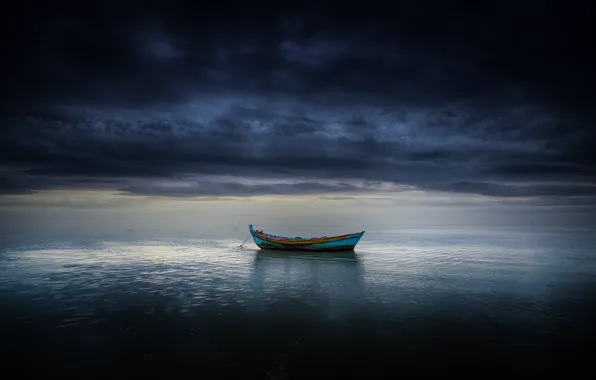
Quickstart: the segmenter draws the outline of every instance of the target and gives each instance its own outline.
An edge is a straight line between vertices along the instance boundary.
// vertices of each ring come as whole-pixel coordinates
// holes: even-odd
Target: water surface
[[[240,239],[195,239],[187,237],[80,239],[4,244],[0,256],[1,355],[9,365],[20,366],[20,375],[126,377],[143,374],[169,378],[191,374],[204,378],[310,378],[314,376],[374,376],[397,374],[447,374],[485,370],[532,374],[559,369],[574,372],[591,366],[589,350],[594,348],[594,276],[596,272],[596,233],[571,229],[463,228],[386,228],[367,233],[353,254],[282,254],[257,250],[251,243],[239,249]]]

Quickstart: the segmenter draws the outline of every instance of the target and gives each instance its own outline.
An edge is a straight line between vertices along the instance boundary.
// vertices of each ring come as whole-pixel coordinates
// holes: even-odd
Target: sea
[[[237,379],[392,378],[403,376],[504,375],[579,374],[596,368],[596,231],[588,228],[539,227],[383,227],[367,232],[353,253],[280,253],[261,251],[243,235],[213,238],[187,236],[123,236],[107,238],[4,239],[0,244],[0,346],[1,378],[158,378]]]

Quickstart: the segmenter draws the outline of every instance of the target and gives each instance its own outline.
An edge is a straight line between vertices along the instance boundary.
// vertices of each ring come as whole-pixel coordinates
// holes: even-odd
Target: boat
[[[353,251],[355,247],[366,231],[330,237],[325,236],[308,238],[296,237],[292,238],[265,233],[261,230],[255,230],[251,223],[248,228],[255,243],[261,249],[273,250],[302,251],[328,252],[333,251]]]

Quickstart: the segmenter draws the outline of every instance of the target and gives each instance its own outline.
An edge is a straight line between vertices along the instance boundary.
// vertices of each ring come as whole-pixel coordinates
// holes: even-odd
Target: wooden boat
[[[355,247],[366,231],[330,237],[318,237],[308,238],[296,237],[292,238],[268,234],[258,230],[254,230],[252,223],[249,228],[252,237],[257,246],[262,249],[275,250],[300,251],[317,251],[321,252],[330,251],[353,251]]]

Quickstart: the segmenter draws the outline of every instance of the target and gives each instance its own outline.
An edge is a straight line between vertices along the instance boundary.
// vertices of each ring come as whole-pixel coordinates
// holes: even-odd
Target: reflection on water
[[[256,252],[254,262],[253,278],[275,284],[294,288],[306,285],[314,289],[321,289],[324,284],[340,286],[340,284],[356,284],[361,285],[362,279],[362,265],[357,255],[353,252],[326,254],[306,254],[302,252],[281,252],[261,250]]]
[[[254,290],[263,295],[271,293],[277,296],[282,294],[289,299],[298,300],[308,305],[316,308],[318,312],[324,312],[328,319],[341,317],[360,307],[364,301],[363,273],[362,266],[357,255],[353,252],[322,253],[286,252],[258,250],[255,254],[252,286]]]
[[[594,240],[586,235],[520,234],[491,231],[485,233],[396,231],[369,235],[356,252],[312,253],[239,249],[237,241],[179,239],[151,241],[76,241],[6,248],[0,251],[0,354],[8,363],[23,364],[22,374],[82,375],[80,369],[109,378],[151,373],[170,378],[190,373],[209,378],[278,378],[351,375],[369,378],[382,371],[442,375],[446,370],[487,369],[511,371],[564,369],[568,372],[581,367],[584,348],[595,346],[587,339],[594,330],[593,277],[595,272]]]
[[[358,263],[358,256],[354,251],[332,252],[312,252],[279,250],[257,249],[255,252],[255,261],[270,259],[286,259],[297,260],[320,261],[347,262]]]

